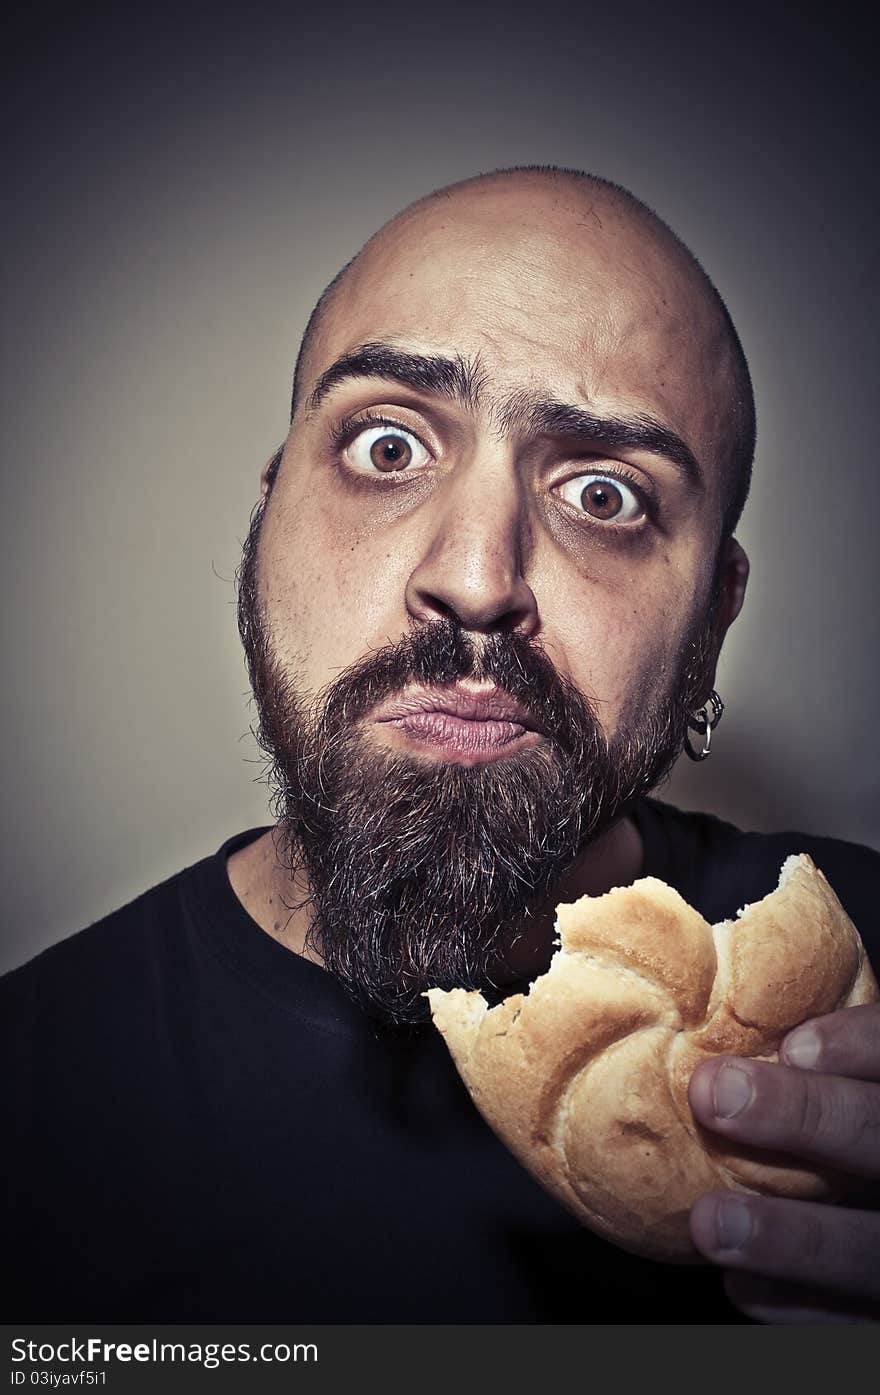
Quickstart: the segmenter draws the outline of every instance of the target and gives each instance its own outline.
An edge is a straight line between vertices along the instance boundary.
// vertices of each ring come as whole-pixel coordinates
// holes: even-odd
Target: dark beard
[[[490,989],[506,949],[587,842],[609,826],[636,796],[654,787],[666,775],[681,748],[689,711],[708,694],[715,614],[709,614],[673,664],[666,700],[646,711],[635,708],[609,744],[586,696],[560,676],[537,643],[514,633],[493,632],[478,649],[457,623],[445,619],[423,624],[398,642],[366,655],[319,694],[313,710],[305,710],[292,678],[282,670],[272,652],[257,595],[257,554],[262,509],[253,518],[239,577],[239,625],[259,716],[257,739],[268,758],[280,857],[291,873],[303,869],[311,889],[311,923],[306,942],[364,1011],[388,1024],[414,1023],[428,1016],[423,993],[429,986]],[[534,748],[472,767],[422,759],[374,747],[364,736],[357,719],[408,684],[447,685],[460,678],[490,680],[527,706],[548,737]]]

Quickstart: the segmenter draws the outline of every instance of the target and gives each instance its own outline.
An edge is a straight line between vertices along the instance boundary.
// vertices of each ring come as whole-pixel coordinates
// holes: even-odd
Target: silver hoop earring
[[[684,748],[688,756],[693,760],[698,762],[707,758],[710,753],[712,731],[720,722],[724,709],[724,705],[718,693],[713,689],[705,703],[688,717],[688,728],[705,737],[705,743],[701,749],[696,750],[691,743],[689,732],[685,735]]]

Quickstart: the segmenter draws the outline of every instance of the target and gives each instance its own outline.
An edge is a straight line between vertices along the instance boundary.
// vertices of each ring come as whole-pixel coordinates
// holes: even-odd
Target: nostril
[[[443,619],[461,624],[460,618],[453,607],[438,596],[427,593],[421,593],[419,600],[420,613],[415,617],[421,619]]]
[[[446,619],[469,631],[487,633],[520,631],[531,636],[538,627],[538,613],[536,600],[529,586],[521,579],[495,587],[468,584],[467,579],[460,580],[448,574],[427,585],[421,584],[414,575],[407,588],[406,605],[413,618],[424,621]]]

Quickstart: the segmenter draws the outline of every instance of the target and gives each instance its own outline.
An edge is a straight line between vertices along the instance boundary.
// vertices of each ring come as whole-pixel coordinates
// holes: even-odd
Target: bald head
[[[480,175],[434,191],[414,202],[378,230],[326,288],[310,316],[298,355],[293,383],[292,416],[306,404],[317,379],[341,348],[399,336],[399,325],[420,326],[416,305],[422,298],[426,328],[438,296],[446,303],[449,323],[474,324],[487,340],[504,342],[506,305],[530,299],[529,315],[583,363],[581,390],[590,399],[608,389],[612,362],[629,364],[632,385],[641,370],[674,408],[683,393],[699,404],[693,446],[704,455],[718,479],[722,539],[732,535],[748,494],[755,438],[754,404],[747,363],[723,300],[692,253],[648,207],[620,186],[580,171],[542,167],[517,167]],[[548,366],[537,334],[535,373]],[[481,282],[481,296],[473,296],[474,283]]]

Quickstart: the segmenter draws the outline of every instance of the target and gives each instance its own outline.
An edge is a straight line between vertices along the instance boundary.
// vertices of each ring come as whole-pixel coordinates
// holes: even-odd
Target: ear
[[[719,647],[728,629],[739,614],[743,604],[750,567],[747,555],[737,540],[732,537],[724,544],[720,561],[720,593],[717,622],[717,631]]]
[[[718,563],[719,573],[718,579],[719,595],[713,623],[712,651],[709,674],[707,678],[707,690],[715,683],[715,671],[722,645],[728,629],[738,615],[742,607],[749,574],[749,561],[742,547],[733,537],[723,544]]]
[[[284,451],[284,445],[281,445],[274,453],[266,463],[260,476],[260,492],[263,499],[267,498],[274,484]]]

